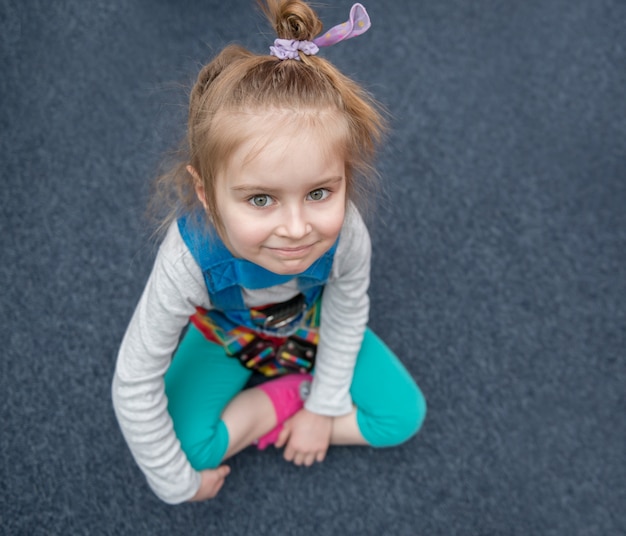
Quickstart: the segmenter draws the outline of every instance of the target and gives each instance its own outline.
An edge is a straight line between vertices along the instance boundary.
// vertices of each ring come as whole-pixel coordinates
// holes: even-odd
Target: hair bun
[[[300,0],[267,0],[263,2],[260,1],[261,7],[275,29],[277,35],[280,39],[311,40],[319,34],[322,30],[322,23],[313,9],[307,4]]]

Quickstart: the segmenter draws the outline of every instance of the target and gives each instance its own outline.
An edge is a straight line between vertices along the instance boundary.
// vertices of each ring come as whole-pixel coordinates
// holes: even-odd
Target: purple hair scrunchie
[[[315,55],[320,50],[314,42],[283,39],[276,39],[274,42],[274,46],[270,46],[270,54],[275,56],[281,60],[290,59],[300,60],[298,52],[300,50],[307,55]]]

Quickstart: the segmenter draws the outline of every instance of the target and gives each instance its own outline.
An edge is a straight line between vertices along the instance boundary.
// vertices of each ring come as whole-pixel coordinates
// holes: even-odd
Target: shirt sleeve
[[[124,336],[118,356],[112,387],[113,406],[121,429],[133,456],[156,495],[167,503],[176,504],[190,499],[200,487],[200,475],[190,465],[174,432],[172,420],[168,412],[163,379],[183,329],[198,305],[209,307],[208,297],[200,269],[185,246],[174,223],[158,252],[153,269]]]
[[[305,404],[306,409],[314,413],[331,416],[337,416],[349,413],[352,409],[350,390],[356,359],[361,347],[369,315],[369,301],[368,290],[370,278],[371,244],[369,234],[363,220],[354,207],[350,207],[335,256],[329,280],[325,287],[322,302],[319,343],[316,356],[315,375],[312,383],[310,395]]]

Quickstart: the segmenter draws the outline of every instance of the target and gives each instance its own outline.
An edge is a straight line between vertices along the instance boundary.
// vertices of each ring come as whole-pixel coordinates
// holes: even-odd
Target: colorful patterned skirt
[[[321,297],[305,312],[298,311],[296,316],[300,318],[292,334],[286,337],[277,337],[245,326],[225,327],[229,323],[224,321],[220,312],[197,308],[190,321],[207,339],[222,346],[228,356],[238,359],[244,367],[258,372],[267,377],[272,377],[292,373],[308,373],[313,369],[319,337],[319,330],[321,301]],[[260,326],[267,325],[268,319],[274,318],[277,309],[293,310],[293,299],[285,304],[279,304],[250,310],[252,321]],[[283,316],[281,322],[290,321]]]

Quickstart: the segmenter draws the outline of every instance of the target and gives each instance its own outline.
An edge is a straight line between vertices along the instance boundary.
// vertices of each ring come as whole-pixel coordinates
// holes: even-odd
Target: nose
[[[277,235],[294,240],[298,240],[304,238],[307,234],[311,232],[312,227],[308,221],[306,211],[303,206],[299,205],[287,206],[281,215],[282,220],[278,228]]]

